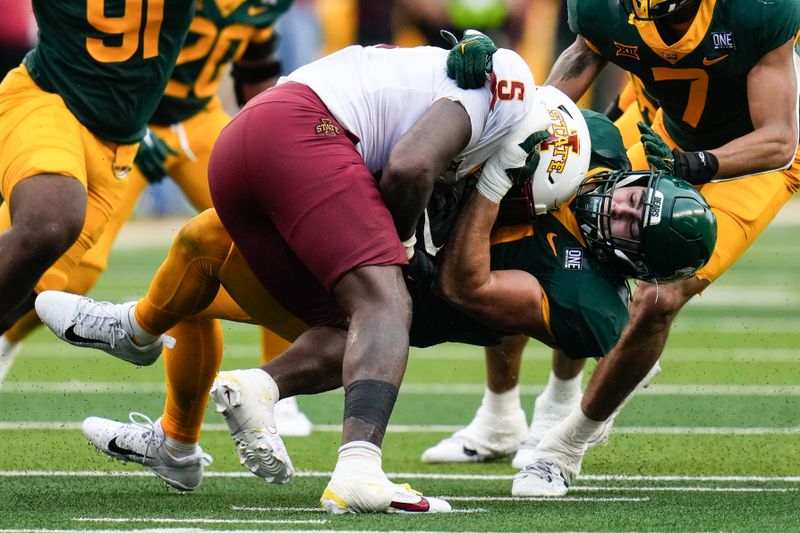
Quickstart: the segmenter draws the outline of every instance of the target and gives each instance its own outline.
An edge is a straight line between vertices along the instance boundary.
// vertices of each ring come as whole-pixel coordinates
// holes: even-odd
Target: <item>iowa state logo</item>
[[[341,131],[339,127],[333,123],[332,119],[325,117],[321,117],[319,123],[315,127],[315,133],[318,135],[325,135],[331,137],[337,136],[341,134]]]

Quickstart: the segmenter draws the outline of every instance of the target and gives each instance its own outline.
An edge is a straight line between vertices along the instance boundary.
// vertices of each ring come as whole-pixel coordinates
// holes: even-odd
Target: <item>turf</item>
[[[418,460],[422,451],[470,419],[480,400],[484,381],[481,350],[457,344],[414,351],[384,447],[384,467],[396,481],[406,481],[428,494],[448,497],[458,513],[445,516],[329,516],[319,511],[317,502],[335,462],[342,398],[340,391],[300,399],[302,408],[318,426],[310,438],[286,438],[299,476],[286,486],[269,486],[241,469],[221,417],[209,408],[202,444],[215,459],[202,486],[194,494],[180,495],[137,466],[111,462],[87,446],[78,427],[82,419],[93,414],[125,420],[131,410],[157,417],[163,405],[163,366],[135,369],[98,352],[84,351],[61,344],[43,329],[30,337],[0,387],[0,530],[63,531],[135,530],[142,531],[259,530],[439,531],[800,531],[800,361],[796,355],[800,337],[800,280],[795,269],[800,260],[799,226],[789,222],[771,226],[748,254],[729,273],[685,309],[673,329],[662,363],[664,371],[649,390],[633,399],[619,418],[609,444],[591,451],[584,462],[583,473],[565,500],[522,500],[509,497],[513,469],[508,461],[471,465],[425,465]],[[109,270],[95,290],[94,297],[119,301],[141,295],[165,253],[163,247],[115,250]],[[258,332],[244,325],[226,324],[226,368],[253,366],[258,358]],[[548,377],[549,351],[531,344],[523,368],[523,404],[530,415],[533,399]]]

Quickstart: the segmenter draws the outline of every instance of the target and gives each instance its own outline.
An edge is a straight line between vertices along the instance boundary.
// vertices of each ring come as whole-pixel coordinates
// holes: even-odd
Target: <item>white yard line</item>
[[[587,474],[579,476],[581,481],[658,482],[689,482],[712,483],[726,482],[735,483],[777,483],[800,484],[800,476],[731,476],[709,475],[636,475],[614,474]],[[104,470],[0,470],[0,477],[154,477],[151,472],[143,470],[108,471]],[[387,477],[399,479],[451,480],[492,481],[513,479],[514,475],[484,474],[459,474],[400,472],[387,472]],[[254,478],[251,473],[243,471],[228,472],[206,471],[204,477],[235,478]],[[330,478],[332,471],[301,470],[296,472],[295,476],[301,478]],[[572,486],[572,490],[582,486],[582,490],[606,490],[604,487],[585,485]],[[628,487],[620,486],[611,486],[607,490],[619,490]],[[717,487],[696,487],[714,489]],[[800,490],[799,487],[791,490]]]
[[[83,394],[135,394],[159,392],[165,392],[165,382],[124,383],[118,382],[100,382],[76,380],[56,381],[42,381],[8,382],[0,384],[0,391],[7,393],[18,393],[35,394],[39,393],[56,394],[78,393]],[[800,396],[800,385],[712,385],[690,384],[656,384],[640,391],[636,395],[715,396]],[[421,383],[407,383],[402,385],[401,394],[408,395],[430,395],[433,390],[438,395],[483,395],[485,388],[485,384]],[[543,390],[543,385],[523,385],[519,387],[523,394],[538,394]]]
[[[319,519],[300,520],[298,519],[220,519],[195,517],[191,518],[151,517],[132,518],[128,517],[76,517],[71,520],[78,522],[125,523],[157,523],[170,524],[168,523],[185,524],[310,524],[326,524],[329,520]]]
[[[800,435],[800,426],[776,427],[697,427],[675,426],[615,426],[613,432],[619,434],[674,435]],[[81,422],[52,422],[16,421],[14,422],[0,422],[0,430],[81,430]],[[449,433],[462,429],[464,425],[444,425],[440,424],[426,425],[393,425],[389,424],[387,431],[394,433]],[[337,424],[314,424],[314,432],[337,433],[342,432],[342,426]],[[203,431],[229,431],[225,424],[208,423],[203,425]]]

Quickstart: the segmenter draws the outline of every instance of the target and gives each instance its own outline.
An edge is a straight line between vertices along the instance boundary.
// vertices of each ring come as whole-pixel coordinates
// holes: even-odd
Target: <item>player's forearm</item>
[[[795,128],[763,128],[736,139],[717,149],[709,151],[717,157],[719,164],[719,170],[712,180],[719,180],[730,179],[784,168],[793,161],[798,145],[797,133]]]
[[[437,287],[442,297],[455,306],[468,310],[481,304],[477,295],[490,280],[490,236],[499,206],[474,191],[458,217],[443,254],[441,268],[437,283]]]
[[[552,85],[563,92],[574,101],[579,100],[600,72],[608,62],[588,47],[582,37],[578,36],[575,42],[560,55],[553,67],[550,74],[546,80],[544,85]]]

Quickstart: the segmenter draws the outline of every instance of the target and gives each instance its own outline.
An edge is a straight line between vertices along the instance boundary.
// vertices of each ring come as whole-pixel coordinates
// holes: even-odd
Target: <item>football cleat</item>
[[[310,435],[313,428],[313,424],[309,419],[299,408],[297,401],[295,397],[290,397],[279,400],[274,407],[274,417],[278,432],[282,437],[291,436],[302,437]]]
[[[539,458],[516,474],[512,483],[512,496],[519,497],[556,497],[566,495],[571,481],[558,463],[551,459]]]
[[[323,493],[320,502],[325,511],[332,514],[363,513],[439,513],[452,511],[450,504],[440,498],[426,497],[406,484],[394,484],[381,472],[380,476],[334,476],[331,480]]]
[[[36,311],[43,323],[61,339],[75,346],[99,349],[113,356],[138,366],[147,366],[153,364],[161,354],[164,345],[172,347],[175,341],[172,337],[162,335],[153,342],[143,345],[136,344],[133,339],[133,332],[129,318],[129,312],[136,303],[113,304],[109,302],[99,302],[83,296],[59,291],[43,291],[36,299],[35,305]]]
[[[485,407],[481,406],[476,413],[475,417],[469,425],[424,451],[421,458],[422,462],[429,463],[469,463],[496,460],[511,455],[515,451],[526,434],[527,426],[525,413],[521,408],[508,415],[496,415],[488,411]]]
[[[201,483],[205,466],[211,465],[212,457],[205,453],[197,445],[195,453],[186,457],[174,457],[167,450],[164,433],[159,419],[154,422],[144,414],[134,412],[129,415],[130,423],[126,424],[104,418],[94,417],[86,418],[81,426],[87,441],[99,451],[114,459],[124,462],[133,462],[143,465],[169,485],[183,491],[191,491],[197,488]]]
[[[539,442],[550,429],[568,416],[574,407],[580,403],[582,395],[577,393],[572,399],[563,403],[554,401],[550,396],[541,395],[536,398],[534,405],[532,421],[526,437],[521,442],[517,451],[512,460],[512,464],[514,468],[520,469],[531,463],[534,456],[534,452]]]
[[[259,374],[264,372],[259,369],[225,371],[219,373],[212,387],[210,394],[216,404],[216,410],[223,415],[235,444],[242,465],[254,474],[268,482],[283,484],[289,482],[293,476],[294,469],[284,444],[278,433],[273,414],[275,401],[264,386],[259,381]]]

